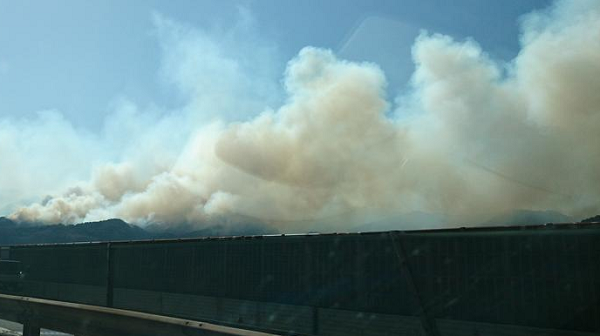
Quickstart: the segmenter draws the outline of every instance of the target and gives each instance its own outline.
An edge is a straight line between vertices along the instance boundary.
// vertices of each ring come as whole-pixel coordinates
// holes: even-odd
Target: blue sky
[[[404,86],[413,69],[410,53],[411,46],[420,29],[447,34],[459,39],[473,37],[494,59],[509,60],[518,52],[519,17],[527,12],[548,6],[549,0],[482,1],[478,0],[443,1],[439,0],[349,1],[278,1],[274,0],[254,1],[69,1],[49,2],[0,0],[0,116],[13,118],[32,118],[39,110],[56,109],[77,127],[98,130],[115,101],[125,97],[143,106],[155,104],[166,108],[178,105],[177,96],[159,74],[162,55],[152,16],[157,13],[170,20],[196,28],[212,31],[226,30],[240,20],[240,10],[247,12],[253,19],[252,35],[273,48],[275,75],[281,77],[286,63],[305,46],[329,48],[345,59],[376,62],[383,68],[389,81],[388,94],[395,95]]]

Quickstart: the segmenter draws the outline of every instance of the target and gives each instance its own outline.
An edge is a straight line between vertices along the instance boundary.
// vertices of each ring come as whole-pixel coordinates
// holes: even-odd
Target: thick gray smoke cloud
[[[345,225],[411,211],[441,214],[464,226],[513,209],[556,210],[578,217],[600,212],[600,5],[597,1],[561,2],[545,12],[531,14],[522,21],[522,49],[515,59],[506,64],[493,61],[474,41],[458,42],[447,36],[423,33],[412,47],[415,66],[411,91],[400,97],[395,105],[385,99],[386,77],[375,64],[346,62],[337,58],[331,51],[307,47],[288,63],[284,79],[286,100],[278,109],[268,109],[246,121],[207,121],[204,110],[235,117],[237,109],[259,109],[261,100],[276,101],[268,69],[260,67],[256,90],[246,67],[252,67],[253,59],[237,60],[202,35],[169,28],[170,35],[186,35],[185,43],[167,41],[163,47],[173,50],[164,69],[189,96],[190,103],[180,111],[163,114],[144,113],[125,101],[108,121],[104,135],[98,139],[78,132],[61,120],[64,134],[41,149],[18,134],[24,130],[45,132],[40,127],[5,122],[0,124],[1,186],[9,185],[20,178],[17,169],[28,172],[42,164],[37,162],[28,170],[21,167],[41,158],[46,146],[61,146],[61,157],[48,160],[65,160],[74,166],[70,179],[60,178],[51,186],[52,177],[63,172],[51,168],[47,179],[42,172],[17,187],[26,189],[21,198],[29,199],[38,185],[45,192],[67,191],[39,202],[17,208],[11,216],[15,220],[70,223],[116,217],[136,223],[183,223],[203,225],[254,220],[279,227],[283,231],[341,228]],[[122,134],[126,134],[128,146],[118,152],[109,148],[123,144]],[[208,59],[211,72],[197,67]],[[174,25],[162,18],[158,25]],[[86,182],[84,173],[92,171],[92,177]]]

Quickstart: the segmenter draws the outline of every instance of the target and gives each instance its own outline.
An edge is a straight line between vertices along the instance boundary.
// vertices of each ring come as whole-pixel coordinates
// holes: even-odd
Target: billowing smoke
[[[33,199],[36,188],[49,193],[61,192],[15,210],[11,217],[15,220],[71,223],[117,217],[136,223],[194,224],[237,223],[251,220],[278,226],[283,232],[336,227],[412,211],[442,214],[456,224],[474,223],[513,209],[554,210],[581,217],[600,212],[600,5],[597,1],[577,2],[560,2],[547,11],[528,15],[522,22],[522,48],[515,59],[505,64],[491,59],[474,41],[458,42],[447,36],[422,32],[412,48],[415,67],[411,89],[393,103],[386,99],[386,77],[376,64],[348,62],[337,58],[331,51],[307,47],[288,63],[284,78],[285,99],[278,109],[267,109],[246,120],[237,117],[245,107],[253,112],[276,101],[277,91],[266,67],[247,71],[260,62],[249,56],[239,60],[200,33],[171,27],[163,47],[170,52],[164,71],[188,96],[190,103],[180,110],[163,113],[142,112],[133,103],[123,102],[108,120],[102,136],[83,135],[58,117],[37,126],[0,122],[1,185],[15,185],[21,200]],[[44,133],[42,126],[60,134],[39,136],[39,142],[25,139],[20,133]],[[268,57],[269,45],[263,46],[256,58]],[[174,36],[186,35],[185,43],[169,41]],[[61,148],[49,152],[60,155],[44,156],[48,146]],[[206,116],[227,115],[226,121]],[[19,175],[41,169],[31,177]],[[174,25],[162,18],[158,25]]]

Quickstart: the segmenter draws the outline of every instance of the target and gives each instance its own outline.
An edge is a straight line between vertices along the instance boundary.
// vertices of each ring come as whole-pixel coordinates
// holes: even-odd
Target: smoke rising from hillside
[[[282,231],[310,230],[325,225],[340,229],[349,223],[400,212],[419,211],[444,214],[453,220],[467,225],[513,209],[552,209],[576,216],[588,216],[600,210],[600,5],[594,1],[576,3],[561,2],[545,12],[532,13],[522,21],[522,50],[512,62],[504,64],[492,60],[474,41],[458,42],[445,35],[422,33],[413,46],[415,68],[411,90],[394,104],[385,98],[386,75],[374,64],[348,62],[337,58],[331,51],[307,47],[290,61],[284,75],[285,102],[278,109],[267,109],[247,121],[207,121],[200,116],[209,112],[231,116],[244,107],[256,109],[262,99],[269,100],[274,89],[268,79],[270,71],[260,67],[256,89],[245,68],[261,61],[251,59],[237,60],[203,36],[188,36],[180,42],[167,42],[163,48],[174,49],[163,70],[173,72],[173,82],[187,91],[190,103],[180,110],[165,114],[142,112],[131,103],[123,103],[108,121],[104,135],[97,137],[79,133],[62,120],[58,126],[47,122],[35,130],[52,134],[46,146],[18,135],[37,126],[19,125],[9,121],[0,122],[1,185],[9,185],[43,163],[23,168],[29,160],[41,160],[47,146],[66,146],[50,153],[62,153],[62,157],[48,157],[51,177],[72,169],[71,179],[58,178],[54,185],[39,174],[44,189],[57,195],[17,208],[10,217],[16,220],[71,223],[117,217],[136,223],[166,223],[206,225],[210,223],[234,223],[251,220],[281,227]],[[210,57],[211,72],[172,67],[197,65]],[[17,186],[35,189],[37,182]],[[28,190],[23,197],[33,197]]]

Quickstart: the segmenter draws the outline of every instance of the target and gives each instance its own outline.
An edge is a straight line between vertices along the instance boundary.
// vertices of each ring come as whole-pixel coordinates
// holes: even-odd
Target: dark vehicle
[[[5,290],[11,292],[20,292],[23,288],[23,282],[24,274],[21,267],[21,262],[16,260],[0,260],[0,289]]]

